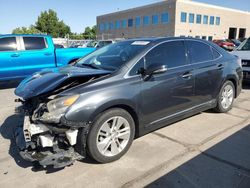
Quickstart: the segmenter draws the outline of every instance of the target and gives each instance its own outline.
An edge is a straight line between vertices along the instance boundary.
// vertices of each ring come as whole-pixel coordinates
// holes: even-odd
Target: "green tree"
[[[15,28],[12,32],[12,34],[41,34],[42,32],[37,29],[36,28],[34,25],[29,26],[31,27],[21,27]]]
[[[83,35],[84,34],[72,33],[71,34],[69,37],[71,39],[80,40],[85,39]]]
[[[38,19],[36,23],[36,29],[40,30],[41,32],[46,33],[52,35],[52,37],[63,37],[67,34],[69,34],[71,33],[70,28],[69,26],[65,24],[62,20],[60,21],[58,17],[56,12],[50,9],[47,11],[41,12],[40,16],[38,16]]]
[[[84,32],[83,35],[85,39],[96,39],[97,27],[95,26],[91,27],[93,28],[89,27],[86,27]]]

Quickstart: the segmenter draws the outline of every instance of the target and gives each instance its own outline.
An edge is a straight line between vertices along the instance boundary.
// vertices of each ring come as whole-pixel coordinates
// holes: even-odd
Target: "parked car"
[[[233,54],[239,57],[241,60],[242,65],[243,69],[244,81],[250,82],[250,38],[247,39],[243,42],[242,43],[237,49],[232,52],[232,54]]]
[[[228,51],[232,51],[235,47],[234,43],[230,42],[226,40],[213,40],[213,42],[224,49]]]
[[[234,100],[241,92],[242,70],[238,58],[228,53],[213,43],[198,39],[184,38],[147,38],[145,39],[131,39],[106,46],[80,59],[75,66],[67,66],[43,71],[24,80],[15,91],[16,95],[20,97],[25,111],[24,127],[17,129],[15,134],[21,156],[26,160],[39,162],[43,166],[52,165],[57,168],[72,164],[74,160],[84,158],[87,153],[98,162],[105,163],[117,160],[127,152],[134,138],[141,136],[159,128],[205,110],[213,108],[219,112],[226,112],[231,109]]]
[[[247,38],[244,37],[242,38],[237,39],[241,42],[245,41]]]
[[[87,45],[87,47],[91,47],[99,49],[97,48],[101,48],[107,45],[115,43],[115,41],[113,40],[100,40],[98,41],[90,41]]]
[[[108,45],[115,43],[115,41],[113,40],[101,40],[96,42],[98,43],[95,45],[95,48],[101,48]]]
[[[47,35],[0,35],[0,81],[18,79],[22,79],[42,69],[47,68],[57,67],[69,64],[82,57],[90,53],[95,50],[95,48],[73,49],[68,49],[64,48],[58,49],[54,45],[51,37]]]
[[[64,48],[64,46],[60,44],[54,44],[55,48]]]
[[[226,41],[233,43],[235,46],[236,47],[238,47],[241,43],[242,42],[236,39],[227,39]]]
[[[95,48],[97,43],[97,41],[89,41],[86,46],[86,47],[90,47]]]

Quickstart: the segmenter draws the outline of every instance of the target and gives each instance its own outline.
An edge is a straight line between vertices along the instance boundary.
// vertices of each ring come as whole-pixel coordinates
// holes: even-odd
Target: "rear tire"
[[[235,88],[234,84],[230,81],[226,81],[221,88],[219,95],[217,99],[217,105],[215,109],[213,109],[217,112],[221,113],[225,113],[231,110],[234,101],[235,93]]]
[[[126,111],[119,108],[116,108],[105,111],[97,116],[93,122],[87,140],[87,146],[88,152],[92,158],[101,163],[108,163],[117,160],[123,156],[128,150],[131,145],[134,138],[135,132],[135,124],[133,119],[130,114]]]

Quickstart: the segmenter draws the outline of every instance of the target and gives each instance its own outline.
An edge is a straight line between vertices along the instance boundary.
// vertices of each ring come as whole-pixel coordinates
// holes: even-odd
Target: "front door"
[[[18,78],[22,76],[22,69],[21,64],[18,63],[19,58],[18,44],[16,38],[17,37],[4,37],[0,38],[0,80],[6,80],[11,79]]]
[[[150,79],[142,81],[141,88],[141,92],[140,107],[142,115],[143,122],[145,126],[148,126],[163,122],[168,119],[175,116],[179,113],[193,106],[194,88],[194,79],[192,75],[192,65],[187,64],[186,51],[183,40],[178,41],[172,41],[163,43],[159,45],[153,49],[146,55],[144,59],[144,63],[146,68],[151,64],[156,63],[165,64],[168,70],[165,73],[152,75]]]

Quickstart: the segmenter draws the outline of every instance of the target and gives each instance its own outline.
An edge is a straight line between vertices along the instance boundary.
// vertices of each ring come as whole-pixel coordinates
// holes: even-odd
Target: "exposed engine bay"
[[[72,122],[65,119],[64,115],[68,107],[72,105],[80,95],[66,96],[58,96],[61,92],[79,85],[90,82],[101,76],[101,75],[93,77],[92,76],[80,78],[70,79],[61,84],[53,91],[25,100],[21,99],[17,99],[16,102],[21,102],[22,106],[21,108],[24,115],[24,121],[23,126],[18,128],[15,133],[16,142],[20,150],[21,157],[29,161],[38,163],[44,167],[52,165],[55,168],[62,168],[71,165],[76,160],[82,159],[86,157],[86,140],[90,124],[90,122]]]

